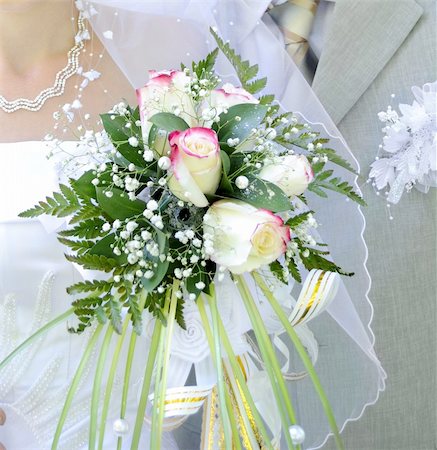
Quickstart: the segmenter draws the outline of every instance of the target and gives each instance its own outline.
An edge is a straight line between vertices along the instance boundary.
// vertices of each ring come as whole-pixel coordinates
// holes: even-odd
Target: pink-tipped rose
[[[221,89],[217,89],[211,92],[211,98],[210,102],[212,107],[216,107],[220,109],[226,109],[237,104],[250,103],[256,104],[260,102],[251,94],[242,88],[238,88],[229,83],[225,83]]]
[[[221,176],[221,166],[220,149],[217,134],[209,128],[196,127],[181,131],[173,131],[169,136],[169,140],[171,148],[170,158],[171,162],[171,175],[168,181],[168,185],[173,194],[184,201],[190,202],[199,207],[206,207],[209,203],[205,194],[214,194],[218,187]]]
[[[147,143],[149,132],[152,125],[149,120],[152,116],[160,112],[168,112],[173,113],[184,119],[189,125],[193,125],[193,118],[195,114],[192,100],[188,93],[186,92],[191,80],[184,72],[173,70],[165,70],[161,71],[149,71],[150,80],[145,86],[137,90],[137,98],[139,106],[143,137],[144,141]],[[155,145],[155,150],[161,153],[166,144],[161,137],[161,141]],[[165,150],[169,150],[168,145]]]
[[[290,240],[290,231],[281,218],[275,215],[270,211],[263,209],[259,209],[242,201],[227,199],[214,202],[204,216],[204,236],[206,248],[210,248],[210,258],[219,265],[227,268],[233,273],[238,274],[249,272],[274,261],[285,253],[287,244]]]
[[[314,178],[313,170],[307,158],[303,155],[287,155],[285,156],[276,158],[274,161],[265,165],[259,175],[261,178],[274,184],[281,188],[287,196],[292,197],[303,193]]]

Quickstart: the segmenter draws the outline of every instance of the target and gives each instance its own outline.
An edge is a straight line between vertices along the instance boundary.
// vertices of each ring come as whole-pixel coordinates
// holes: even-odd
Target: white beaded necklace
[[[0,109],[7,113],[12,113],[21,109],[22,109],[34,112],[39,111],[47,100],[54,97],[60,96],[64,93],[66,81],[77,72],[79,65],[79,55],[84,46],[83,36],[88,33],[82,13],[80,13],[78,19],[78,32],[75,40],[75,44],[68,53],[68,61],[66,66],[56,74],[55,81],[53,86],[42,91],[33,100],[21,98],[9,101],[0,94]]]

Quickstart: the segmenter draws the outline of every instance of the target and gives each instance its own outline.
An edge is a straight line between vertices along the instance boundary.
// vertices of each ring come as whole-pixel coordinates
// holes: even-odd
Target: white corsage
[[[437,124],[436,119],[437,97],[437,81],[433,83],[427,83],[421,88],[414,86],[412,91],[416,99],[412,105],[404,104],[399,104],[400,115],[390,105],[386,111],[378,113],[378,117],[385,125],[383,143],[380,147],[385,153],[382,157],[378,155],[372,164],[369,179],[377,190],[387,189],[386,193],[388,202],[396,204],[401,198],[405,189],[408,193],[414,187],[424,193],[428,192],[429,188],[437,186],[437,166],[436,162],[437,142]]]

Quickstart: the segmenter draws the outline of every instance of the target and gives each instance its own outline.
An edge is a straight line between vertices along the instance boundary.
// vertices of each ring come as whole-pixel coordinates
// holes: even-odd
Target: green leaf
[[[311,152],[316,155],[326,155],[331,163],[333,163],[339,166],[344,168],[349,171],[357,175],[359,174],[356,171],[348,161],[337,154],[335,150],[330,148],[325,148],[317,149],[317,148]],[[322,139],[318,139],[317,141],[323,141]]]
[[[189,125],[183,119],[179,117],[174,114],[166,112],[162,112],[154,115],[148,120],[155,125],[160,129],[164,130],[168,132],[171,132],[176,130],[181,131],[188,129]]]
[[[230,166],[231,166],[230,159],[226,152],[221,150],[220,155],[222,163],[223,172],[226,174],[229,174]]]
[[[85,199],[94,198],[96,197],[95,187],[92,183],[92,181],[96,176],[91,169],[83,174],[76,180],[70,178],[70,183],[76,194]]]
[[[300,283],[302,282],[302,278],[295,260],[292,258],[291,258],[287,261],[287,265],[289,272],[291,275],[296,281]]]
[[[65,255],[66,259],[71,262],[76,263],[82,266],[86,269],[93,270],[99,270],[105,272],[111,272],[117,265],[116,260],[112,258],[108,258],[104,256],[98,255],[85,254],[83,255]]]
[[[362,197],[354,191],[354,188],[347,182],[342,180],[338,177],[327,179],[322,179],[322,182],[317,178],[309,184],[308,189],[322,197],[327,197],[327,196],[323,189],[331,190],[339,193],[349,198],[362,206],[366,206],[366,203]]]
[[[108,281],[104,280],[96,280],[90,281],[86,280],[88,281],[83,281],[76,283],[72,285],[67,288],[67,293],[71,295],[76,294],[92,292],[95,293],[100,293],[109,292],[112,287],[112,283]],[[97,303],[97,301],[94,297],[93,301]],[[73,302],[74,306],[76,302]]]
[[[334,263],[335,262],[330,261],[322,256],[317,252],[313,251],[313,249],[301,247],[300,250],[300,255],[302,262],[304,266],[307,270],[318,269],[326,271],[335,272],[346,276],[350,276],[355,275],[352,273],[344,272],[341,268]],[[303,256],[303,250],[309,250],[309,256],[307,257]]]
[[[148,140],[148,146],[151,148],[153,148],[159,128],[156,125],[152,125],[152,126],[149,131]]]
[[[264,95],[259,98],[259,103],[263,105],[269,105],[275,100],[275,96],[270,94],[266,94],[268,95]]]
[[[124,116],[119,116],[111,114],[102,114],[101,116],[102,123],[111,140],[119,153],[129,161],[139,167],[145,167],[146,163],[142,155],[141,147],[133,147],[128,143],[128,139],[132,136],[134,136],[141,140],[141,129],[135,124],[135,120],[130,120]],[[125,125],[128,121],[131,126],[127,129]]]
[[[141,335],[142,331],[142,315],[139,306],[138,301],[136,296],[130,295],[128,297],[126,306],[128,307],[128,311],[131,315],[131,319],[134,331],[137,333],[135,334]]]
[[[141,279],[141,283],[144,289],[150,292],[154,289],[160,284],[167,272],[169,264],[169,262],[166,258],[163,263],[159,258],[151,255],[145,249],[144,253],[147,260],[152,261],[158,265],[154,269],[154,273],[153,277],[149,279],[143,278]],[[160,256],[162,254],[167,255],[169,243],[168,238],[162,231],[156,230],[156,237],[155,239],[158,244]]]
[[[102,211],[99,207],[95,206],[91,203],[89,203],[80,208],[80,210],[76,212],[70,221],[70,224],[75,224],[82,221],[89,219],[97,218],[102,216]]]
[[[249,188],[242,190],[236,188],[228,196],[242,200],[258,208],[262,208],[276,213],[290,210],[290,200],[280,188],[274,184],[269,182],[252,176],[248,176],[249,180]]]
[[[115,235],[112,233],[99,240],[88,252],[88,254],[95,255],[99,255],[114,259],[120,265],[125,264],[127,260],[127,256],[123,253],[120,255],[115,255],[111,246],[115,241]]]
[[[92,219],[84,220],[74,227],[67,230],[63,230],[58,232],[59,236],[68,237],[75,236],[73,237],[88,239],[93,239],[101,236],[106,233],[102,231],[102,227],[105,222],[103,219],[97,218]]]
[[[227,192],[232,192],[233,188],[231,183],[228,177],[229,170],[231,165],[229,157],[226,152],[222,151],[220,153],[222,161],[222,168],[223,166],[222,176],[219,189],[224,191]]]
[[[284,274],[284,269],[280,262],[276,260],[269,264],[269,268],[272,274],[280,281],[284,284],[288,282],[288,277]]]
[[[229,138],[237,138],[242,142],[251,132],[253,128],[258,128],[267,113],[268,107],[269,106],[257,104],[245,103],[247,104],[238,104],[230,107],[227,113],[222,113],[220,116],[220,120],[219,124],[220,128],[218,134],[220,142],[226,143]],[[235,120],[236,116],[241,117],[240,121]]]
[[[192,64],[192,71],[197,75],[198,79],[204,78],[206,74],[213,71],[218,53],[219,49],[216,48],[206,56],[206,58],[196,63],[194,61]]]
[[[60,185],[60,188],[64,195],[57,192],[53,193],[53,197],[46,197],[46,201],[41,201],[34,207],[19,214],[19,217],[26,218],[31,218],[43,215],[50,215],[58,217],[65,217],[71,215],[80,209],[81,207],[79,200],[72,189],[65,185]]]
[[[309,211],[302,213],[291,218],[287,220],[285,224],[291,228],[293,229],[294,228],[300,225],[305,222],[308,218],[308,216],[314,213],[313,211]]]
[[[105,309],[110,319],[111,324],[116,332],[121,335],[122,327],[121,303],[114,297],[109,296],[108,302],[105,305]]]
[[[243,59],[230,47],[229,43],[225,43],[211,27],[210,31],[217,43],[217,45],[233,66],[242,85],[242,87],[252,94],[256,93],[265,87],[266,81],[266,77],[258,80],[252,80],[258,75],[258,65],[250,65],[249,61]]]
[[[86,240],[73,240],[60,236],[57,237],[58,241],[62,244],[70,248],[74,251],[80,253],[78,254],[83,253],[87,251],[94,246],[94,241]]]
[[[108,214],[111,218],[116,219],[124,220],[140,214],[144,211],[146,204],[138,199],[134,200],[130,200],[125,192],[116,188],[111,188],[111,192],[114,194],[109,199],[105,194],[106,188],[98,187],[96,188],[97,200],[103,211]]]

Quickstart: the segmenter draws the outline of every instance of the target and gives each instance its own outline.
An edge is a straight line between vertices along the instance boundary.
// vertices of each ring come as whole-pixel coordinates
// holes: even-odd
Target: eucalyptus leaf
[[[220,128],[218,134],[220,142],[226,143],[229,138],[233,139],[238,138],[242,142],[251,132],[253,128],[258,128],[265,116],[268,110],[268,106],[259,104],[246,103],[244,104],[238,104],[230,107],[227,112],[220,115],[220,120],[219,124]],[[236,120],[235,117],[240,117],[242,120]]]
[[[141,132],[140,128],[131,122],[131,126],[129,129],[125,127],[126,123],[126,118],[123,116],[116,116],[109,114],[102,114],[101,117],[104,128],[117,150],[125,159],[139,167],[145,167],[146,163],[143,157],[140,147],[133,147],[128,143],[128,139],[133,135],[137,136],[141,136]]]
[[[111,188],[112,197],[108,198],[105,193],[107,189],[100,187],[96,187],[97,199],[99,205],[104,212],[108,214],[111,218],[123,220],[141,214],[145,208],[145,203],[137,199],[132,201],[128,197],[126,193],[116,188]]]
[[[269,182],[252,176],[253,177],[248,176],[249,180],[249,188],[242,190],[236,188],[229,195],[234,198],[242,200],[258,208],[266,209],[276,213],[277,212],[288,211],[290,208],[290,200],[280,188],[274,184]]]
[[[169,261],[166,259],[162,262],[159,257],[153,256],[145,250],[145,259],[152,261],[158,265],[153,269],[154,273],[153,277],[147,279],[143,277],[141,281],[142,286],[146,291],[150,292],[158,286],[166,275],[169,265]],[[158,244],[159,250],[159,254],[167,254],[169,245],[168,238],[162,231],[156,230],[156,240]]]
[[[82,174],[79,178],[75,180],[71,179],[70,181],[71,185],[77,194],[84,197],[89,198],[96,198],[96,192],[95,187],[92,183],[92,180],[96,177],[92,170],[88,170],[88,171]]]
[[[168,132],[171,132],[176,130],[181,131],[188,129],[189,127],[185,120],[179,117],[174,114],[166,112],[162,112],[154,115],[148,120],[155,125],[160,129],[164,130]]]
[[[115,241],[115,235],[112,233],[99,240],[87,253],[95,255],[99,255],[114,259],[121,265],[126,263],[127,259],[126,255],[124,253],[120,255],[115,255],[111,246]]]

